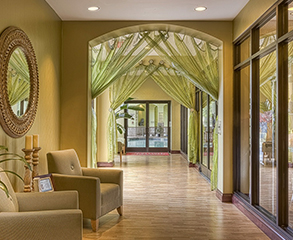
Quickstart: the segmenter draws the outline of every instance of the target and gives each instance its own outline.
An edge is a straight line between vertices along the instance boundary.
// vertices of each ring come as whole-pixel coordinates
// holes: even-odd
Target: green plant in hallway
[[[8,148],[2,145],[0,145],[0,164],[1,164],[8,161],[19,161],[23,162],[31,171],[31,168],[30,163],[29,165],[23,156],[13,153],[8,152]],[[9,197],[9,192],[7,187],[5,183],[0,179],[0,189],[6,193],[7,197]],[[8,173],[14,175],[18,178],[24,181],[22,177],[14,171],[3,169],[4,170],[0,170],[0,172],[3,172]]]
[[[124,110],[142,111],[145,111],[143,110],[145,109],[139,106],[130,105],[127,103],[125,103],[121,105],[117,111],[116,109],[115,115],[117,131],[121,134],[123,134],[125,131],[125,129],[123,125],[119,123],[118,124],[118,119],[124,118],[125,119],[134,119],[133,114],[130,114],[126,111]],[[125,101],[127,102],[133,100],[133,98],[129,98]]]

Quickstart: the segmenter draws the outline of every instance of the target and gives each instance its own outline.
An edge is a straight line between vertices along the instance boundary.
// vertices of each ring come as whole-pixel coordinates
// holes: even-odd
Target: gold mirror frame
[[[8,27],[1,33],[0,38],[0,107],[0,123],[4,131],[10,136],[14,138],[20,137],[26,134],[32,126],[36,116],[37,108],[38,104],[39,88],[38,70],[37,63],[35,53],[32,45],[28,37],[25,32],[20,29],[16,27]],[[9,99],[7,84],[7,80],[8,66],[10,58],[12,54],[16,48],[20,48],[23,52],[26,58],[29,70],[30,82],[30,87],[29,102],[26,111],[23,115],[19,117],[13,112]]]

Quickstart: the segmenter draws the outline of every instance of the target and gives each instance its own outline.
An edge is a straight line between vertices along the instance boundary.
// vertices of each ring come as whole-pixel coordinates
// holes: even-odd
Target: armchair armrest
[[[78,209],[79,207],[78,196],[78,192],[76,191],[64,191],[60,192],[53,192],[43,193],[39,192],[29,193],[16,193],[17,198],[19,206],[19,210],[20,212],[31,211],[52,210],[65,209]]]
[[[71,210],[62,210],[44,211],[22,212],[0,212],[0,220],[1,224],[0,233],[1,239],[6,239],[13,240],[24,239],[61,240],[67,239],[68,240],[82,240],[82,214],[81,210],[77,209]],[[29,195],[31,193],[24,193]]]
[[[120,185],[122,188],[123,184],[123,171],[118,169],[105,169],[87,168],[82,168],[82,172],[84,176],[90,176],[97,177],[100,179],[101,183],[114,183]]]
[[[79,201],[80,209],[82,209],[84,217],[92,219],[97,219],[96,216],[100,216],[101,212],[101,198],[100,179],[96,177],[87,176],[73,175],[68,175],[62,174],[52,173],[54,185],[55,190],[59,191],[70,190],[77,190],[79,195]]]

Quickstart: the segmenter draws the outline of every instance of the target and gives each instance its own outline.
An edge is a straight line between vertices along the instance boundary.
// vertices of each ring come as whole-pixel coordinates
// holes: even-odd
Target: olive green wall
[[[158,23],[166,29],[177,27],[180,31],[183,29],[196,30],[210,35],[222,41],[223,45],[221,56],[223,60],[221,64],[223,67],[221,74],[219,100],[219,118],[221,122],[221,127],[222,133],[219,137],[219,190],[225,193],[232,193],[232,132],[233,120],[232,116],[233,102],[232,96],[233,82],[233,73],[232,22],[195,22],[190,21],[162,22],[154,22],[141,21],[143,22],[111,21],[100,22],[96,21],[91,22],[67,21],[62,22],[63,30],[62,74],[61,95],[61,148],[67,148],[71,147],[76,149],[80,157],[82,166],[86,166],[90,155],[90,142],[88,138],[90,129],[89,115],[90,109],[90,96],[88,76],[88,45],[90,41],[105,34],[111,36],[110,32],[117,31],[112,37],[118,34],[117,30],[127,28],[130,32],[139,29],[145,29],[145,26],[152,26],[155,30]]]
[[[233,22],[234,27],[233,25],[234,30],[233,39],[236,39],[243,32],[247,29],[266,11],[278,0],[250,0],[237,16],[235,18]]]
[[[38,64],[40,89],[39,90],[39,104],[35,122],[28,134],[40,134],[40,145],[42,149],[40,152],[40,173],[47,173],[47,167],[45,153],[51,150],[55,150],[59,148],[60,110],[60,103],[59,98],[60,91],[59,84],[60,86],[61,39],[61,21],[55,13],[47,4],[44,0],[1,0],[0,17],[0,29],[1,33],[6,27],[15,26],[21,28],[28,36],[31,41],[35,51]],[[23,154],[21,150],[24,146],[24,137],[16,139],[8,137],[1,127],[0,132],[0,144],[8,146],[10,151]],[[20,163],[9,163],[6,167],[16,170],[20,175],[24,175],[23,165]],[[22,183],[18,180],[11,179],[16,189],[22,189]]]

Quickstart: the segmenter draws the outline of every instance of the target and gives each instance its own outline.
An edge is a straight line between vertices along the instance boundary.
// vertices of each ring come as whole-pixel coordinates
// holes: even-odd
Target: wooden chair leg
[[[99,224],[99,219],[95,219],[97,220],[91,220],[91,224],[93,232],[96,232],[98,230]]]
[[[120,168],[122,165],[122,149],[120,152]]]
[[[117,208],[117,211],[121,217],[123,214],[123,206],[121,206]]]

